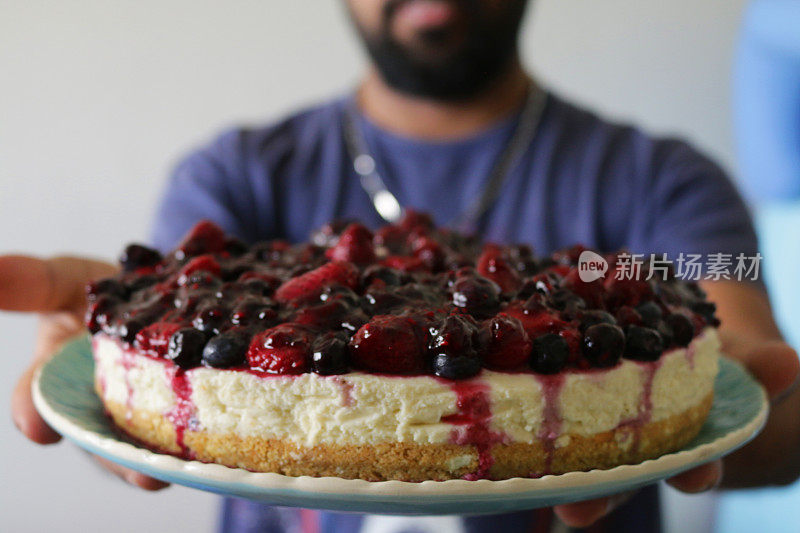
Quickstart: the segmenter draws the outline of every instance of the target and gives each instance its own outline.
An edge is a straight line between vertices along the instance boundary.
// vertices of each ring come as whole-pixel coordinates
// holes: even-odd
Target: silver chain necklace
[[[532,81],[518,122],[511,137],[497,158],[490,172],[488,180],[481,193],[469,206],[446,225],[452,228],[470,233],[475,231],[478,220],[491,206],[498,197],[501,187],[521,156],[531,143],[537,130],[545,103],[547,94],[536,82]],[[359,178],[362,187],[369,197],[377,213],[386,221],[390,223],[396,222],[402,217],[403,209],[396,197],[389,191],[377,169],[376,159],[370,152],[363,134],[358,125],[358,113],[354,97],[345,107],[343,115],[344,139],[354,169]]]

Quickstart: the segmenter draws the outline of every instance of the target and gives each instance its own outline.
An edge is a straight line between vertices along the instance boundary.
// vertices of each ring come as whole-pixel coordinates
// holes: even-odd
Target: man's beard
[[[480,93],[505,72],[517,55],[517,39],[522,18],[527,2],[523,0],[511,3],[503,13],[486,13],[480,1],[466,0],[463,11],[465,28],[460,42],[450,50],[436,50],[437,45],[447,47],[448,30],[432,30],[419,35],[423,50],[415,50],[398,42],[393,36],[390,28],[392,15],[397,7],[408,0],[396,0],[385,5],[381,30],[376,36],[358,27],[359,32],[366,45],[369,55],[386,83],[398,91],[416,96],[445,101],[455,101],[467,99]],[[426,46],[430,50],[427,54],[423,51]]]

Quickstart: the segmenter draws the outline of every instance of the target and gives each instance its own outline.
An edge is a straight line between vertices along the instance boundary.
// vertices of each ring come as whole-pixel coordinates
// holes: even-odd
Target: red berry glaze
[[[360,369],[375,372],[399,374],[410,374],[426,372],[425,360],[426,342],[423,331],[416,319],[401,316],[377,315],[358,330],[351,340],[350,345],[351,360],[356,367]]]
[[[251,342],[246,355],[249,366],[253,369],[269,374],[301,374],[308,371],[311,354],[311,337],[306,331],[290,324],[284,324],[269,329],[256,335]]]

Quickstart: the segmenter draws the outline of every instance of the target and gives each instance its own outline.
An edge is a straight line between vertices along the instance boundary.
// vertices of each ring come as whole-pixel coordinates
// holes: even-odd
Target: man
[[[438,223],[463,225],[492,240],[529,242],[540,254],[578,242],[606,250],[627,246],[636,252],[756,254],[758,243],[743,203],[720,169],[680,141],[651,139],[635,129],[610,124],[539,89],[520,64],[516,42],[526,0],[456,2],[440,0],[349,0],[348,7],[355,25],[373,62],[355,94],[306,110],[269,127],[229,132],[182,161],[168,185],[153,232],[155,245],[168,249],[198,219],[208,217],[249,242],[269,238],[305,239],[311,230],[334,217],[356,217],[373,226],[397,214],[399,204],[431,212]],[[752,486],[793,481],[800,473],[800,393],[788,392],[798,376],[797,354],[782,342],[761,285],[721,280],[702,285],[719,308],[727,352],[745,363],[776,399],[768,426],[760,438],[725,461],[727,486]],[[20,381],[13,398],[14,421],[35,442],[48,443],[59,439],[34,410],[29,394],[32,371],[68,336],[80,331],[83,282],[113,272],[108,264],[75,258],[39,259],[0,257],[0,308],[44,312],[34,365]],[[225,531],[275,531],[302,524],[329,532],[391,527],[380,518],[279,510],[240,500],[226,501],[222,524]],[[653,486],[640,492],[556,507],[555,512],[568,525],[579,527],[597,523],[611,530],[658,530],[657,500]],[[551,514],[541,511],[489,517],[392,524],[424,532],[431,527],[475,531],[548,529]],[[686,492],[709,490],[722,480],[722,461],[713,461],[669,481]],[[151,490],[163,487],[161,483],[105,462],[106,466],[130,482]]]

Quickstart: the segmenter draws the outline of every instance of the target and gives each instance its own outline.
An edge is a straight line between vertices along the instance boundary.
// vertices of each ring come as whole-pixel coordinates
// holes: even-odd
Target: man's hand
[[[800,363],[796,352],[784,342],[774,321],[766,295],[760,288],[738,282],[715,282],[702,284],[710,300],[716,303],[722,323],[720,332],[723,345],[722,350],[727,356],[739,360],[765,388],[772,402],[770,415],[764,430],[748,445],[724,459],[703,465],[667,480],[668,484],[683,492],[696,493],[712,489],[722,484],[726,488],[749,487],[790,483],[800,478],[800,388],[795,386],[800,378]],[[626,501],[633,493],[624,493],[618,495],[558,506],[554,510],[564,523],[573,527],[587,527],[602,518]]]
[[[83,258],[62,257],[45,260],[22,256],[0,256],[0,310],[12,311],[37,312],[41,317],[32,363],[19,380],[13,392],[12,401],[12,417],[19,430],[30,439],[40,444],[51,444],[59,441],[61,437],[46,424],[34,407],[31,395],[31,384],[35,371],[69,339],[85,331],[83,324],[83,316],[85,309],[85,285],[92,280],[112,275],[117,268],[107,263]],[[157,490],[168,485],[162,482],[96,457],[98,462],[113,473],[132,484],[148,490]]]

